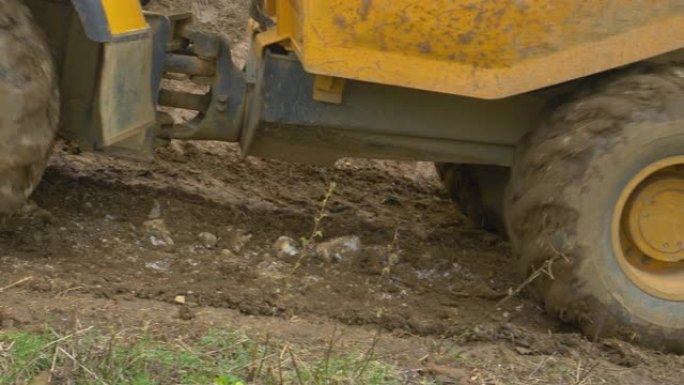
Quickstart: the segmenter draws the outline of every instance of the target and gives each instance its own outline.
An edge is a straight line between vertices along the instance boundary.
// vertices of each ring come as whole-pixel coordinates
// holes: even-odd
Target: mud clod
[[[208,249],[212,249],[216,247],[218,243],[219,240],[217,236],[211,233],[207,232],[203,232],[198,235],[198,239],[201,245],[206,248]]]
[[[280,258],[289,258],[297,256],[300,252],[299,245],[293,238],[285,236],[280,236],[276,241],[273,247],[275,251]]]
[[[235,253],[240,253],[247,244],[249,243],[253,236],[252,234],[245,230],[229,227],[231,228],[226,229],[225,234],[222,238],[224,243],[224,246]]]
[[[333,262],[338,263],[356,259],[362,251],[362,244],[360,238],[357,236],[346,236],[333,239],[316,245],[315,250],[317,255],[328,262]]]
[[[153,245],[151,246],[160,247],[173,246],[175,243],[172,237],[171,238],[171,233],[168,229],[166,223],[163,219],[154,219],[143,222],[143,228],[148,236],[149,242]]]

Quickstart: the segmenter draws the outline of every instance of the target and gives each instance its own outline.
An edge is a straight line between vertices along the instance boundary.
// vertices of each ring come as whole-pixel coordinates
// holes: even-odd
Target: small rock
[[[185,304],[186,302],[186,297],[182,295],[179,295],[175,297],[174,301],[179,304]]]
[[[208,249],[212,249],[215,248],[218,242],[218,237],[215,235],[211,233],[207,232],[203,232],[198,235],[199,242],[200,240],[201,245]]]
[[[169,246],[173,246],[174,242],[168,229],[163,219],[153,219],[147,221],[143,223],[143,227],[145,231],[149,236],[150,242],[153,246],[158,247]]]
[[[221,252],[222,257],[224,257],[228,259],[234,259],[237,257],[234,252],[228,249],[222,249]]]
[[[362,246],[360,238],[357,236],[347,236],[345,237],[336,238],[323,243],[316,245],[316,254],[331,262],[341,262],[346,259],[354,258],[358,257]]]
[[[299,254],[299,250],[297,242],[293,238],[285,236],[281,236],[275,241],[274,248],[277,253],[279,257],[291,257],[295,256]]]
[[[162,219],[156,218],[158,219],[152,219],[144,222],[143,225],[144,230],[149,233],[162,232],[169,232],[169,231],[164,220]]]
[[[169,149],[179,155],[184,156],[186,153],[185,149],[184,149],[181,141],[176,140],[172,140],[169,144],[168,147]]]
[[[227,228],[225,237],[223,237],[228,249],[229,249],[236,253],[239,253],[251,239],[253,235],[242,229]]]
[[[173,239],[164,237],[160,238],[154,235],[150,235],[150,242],[153,246],[157,247],[161,247],[173,245]]]
[[[187,321],[191,320],[195,318],[195,313],[191,310],[189,306],[185,305],[179,308],[178,318],[182,320]]]
[[[160,272],[164,272],[168,271],[171,265],[170,262],[166,261],[154,261],[156,262],[151,262],[145,263],[145,268],[158,271]]]
[[[517,346],[514,348],[517,353],[521,355],[533,355],[535,352],[532,350],[528,348]]]
[[[153,202],[153,207],[152,207],[148,216],[149,219],[157,219],[161,218],[161,206],[158,200],[155,199]]]

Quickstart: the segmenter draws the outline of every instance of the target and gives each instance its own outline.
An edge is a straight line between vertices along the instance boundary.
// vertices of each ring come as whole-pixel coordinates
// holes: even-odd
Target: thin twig
[[[93,326],[90,326],[84,329],[80,330],[79,330],[69,335],[60,338],[45,345],[41,350],[43,350],[53,345],[58,344],[74,337],[78,335],[83,334],[93,329]]]
[[[252,379],[253,381],[257,379],[260,374],[264,364],[266,358],[268,353],[270,338],[270,333],[266,333],[266,339],[264,345],[264,351],[260,360],[259,366],[258,367],[255,373],[253,374]]]
[[[495,309],[500,307],[514,297],[518,295],[528,286],[541,276],[546,275],[553,279],[552,267],[555,262],[561,259],[567,261],[571,260],[566,255],[559,251],[549,243],[548,246],[554,251],[555,255],[547,259],[540,267],[536,269],[520,284],[516,287],[510,290],[507,295],[498,301],[494,306]],[[478,324],[485,320],[489,316],[489,312],[484,314],[471,323]],[[453,331],[454,325],[447,330],[447,334]]]
[[[552,245],[548,244],[555,253],[555,255],[548,259],[538,268],[529,275],[525,281],[509,292],[510,293],[495,304],[495,308],[498,308],[515,296],[519,295],[523,290],[543,274],[547,275],[553,279],[552,271],[552,267],[555,262],[562,258],[566,260],[569,260],[567,256],[557,250]]]
[[[72,287],[64,290],[56,294],[55,297],[59,297],[63,296],[72,291],[74,291],[82,289],[87,289],[87,287],[85,286],[75,286],[77,287]]]
[[[284,385],[283,374],[283,366],[282,362],[284,354],[287,348],[288,347],[284,347],[280,354],[278,356],[278,367],[279,381],[279,385]]]
[[[59,345],[57,345],[53,354],[51,365],[51,367],[49,371],[48,376],[47,384],[51,384],[56,367],[58,352]]]
[[[12,375],[18,381],[22,373],[32,367],[38,361],[42,358],[38,353],[41,353],[53,345],[58,344],[71,338],[75,336],[86,332],[93,328],[93,325],[87,328],[76,332],[46,344],[38,351],[36,353],[36,357],[22,367],[16,370]]]
[[[353,383],[354,381],[354,384],[367,368],[370,362],[373,358],[374,352],[376,347],[379,340],[377,333],[373,338],[371,345],[368,350],[364,355],[364,360],[362,365],[355,371]]]
[[[69,353],[65,350],[60,347],[57,347],[58,350],[69,358],[77,365],[81,368],[92,377],[103,385],[109,385],[104,381],[95,373],[90,369],[85,366],[78,361],[73,355]]]
[[[454,297],[467,298],[478,298],[490,300],[504,298],[510,294],[507,292],[497,292],[493,291],[489,293],[463,292],[458,292],[449,290],[449,295]]]
[[[325,357],[324,370],[324,376],[327,378],[329,370],[329,366],[330,360],[334,346],[336,342],[335,337],[336,337],[337,329],[337,325],[336,322],[333,326],[333,330],[330,339],[328,347],[326,351]]]
[[[289,274],[292,275],[300,268],[305,259],[311,252],[315,248],[317,239],[323,237],[323,233],[320,227],[323,220],[328,216],[327,211],[327,207],[331,198],[333,197],[337,184],[334,182],[330,182],[328,189],[324,197],[319,206],[319,211],[315,214],[311,231],[308,237],[302,237],[301,241],[302,245],[302,249],[299,257],[293,266]]]
[[[601,364],[597,362],[586,371],[578,380],[574,385],[582,385],[589,379],[593,372],[593,371]]]
[[[533,371],[528,375],[528,379],[532,379],[533,376],[545,365],[547,361],[553,357],[556,353],[557,352],[553,352],[552,354],[547,356],[543,358]]]
[[[4,291],[16,286],[17,286],[33,279],[33,276],[29,276],[13,283],[4,287],[0,288],[0,293],[4,292]]]
[[[303,379],[302,379],[300,371],[295,358],[294,354],[291,349],[288,348],[288,352],[291,358],[299,384],[300,385],[304,385]]]

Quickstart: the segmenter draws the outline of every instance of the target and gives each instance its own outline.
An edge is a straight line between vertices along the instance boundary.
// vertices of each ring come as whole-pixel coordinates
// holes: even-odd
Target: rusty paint
[[[279,34],[292,38],[294,49],[307,70],[312,73],[482,98],[499,98],[541,88],[679,49],[684,48],[684,2],[677,0],[646,2],[642,0],[565,0],[561,1],[535,0],[435,0],[429,1],[397,0],[278,0]]]

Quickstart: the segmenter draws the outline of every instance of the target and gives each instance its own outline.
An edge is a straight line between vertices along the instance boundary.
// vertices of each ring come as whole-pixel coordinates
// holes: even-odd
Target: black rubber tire
[[[605,77],[554,110],[542,126],[523,139],[517,152],[505,203],[508,232],[521,265],[527,275],[552,260],[551,275],[544,274],[533,283],[530,291],[543,301],[548,312],[559,316],[561,320],[578,324],[589,338],[620,337],[654,349],[684,353],[684,301],[673,301],[654,297],[639,289],[622,271],[615,256],[611,240],[611,222],[614,208],[623,189],[632,178],[647,165],[666,157],[684,154],[684,67],[657,65],[640,65]]]
[[[19,0],[0,0],[0,53],[0,101],[0,214],[8,214],[17,210],[29,196],[39,182],[44,171],[58,126],[59,108],[53,60],[42,33],[33,20],[26,6]]]
[[[436,168],[440,178],[451,198],[459,207],[463,213],[467,217],[477,226],[489,231],[505,235],[505,229],[503,217],[503,202],[504,192],[510,176],[510,169],[506,167],[483,165],[444,163],[436,163]]]

